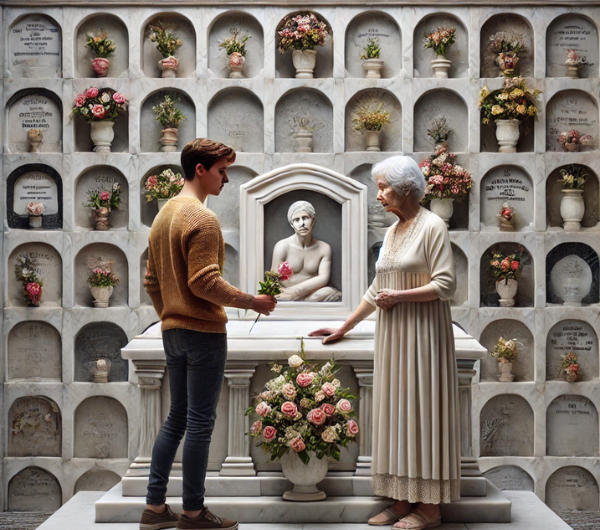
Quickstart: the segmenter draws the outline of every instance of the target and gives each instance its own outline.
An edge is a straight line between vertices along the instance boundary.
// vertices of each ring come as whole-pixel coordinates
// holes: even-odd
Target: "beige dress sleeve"
[[[456,286],[456,279],[454,259],[449,236],[445,223],[441,219],[436,216],[432,216],[428,226],[429,233],[426,241],[427,247],[427,257],[431,278],[430,284],[435,290],[442,301],[450,300],[455,292]]]

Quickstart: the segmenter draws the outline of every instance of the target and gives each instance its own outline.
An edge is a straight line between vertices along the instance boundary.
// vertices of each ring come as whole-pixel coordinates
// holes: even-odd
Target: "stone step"
[[[441,505],[442,517],[443,521],[449,523],[511,523],[511,503],[499,489],[492,483],[487,480],[487,493],[486,497],[463,497],[458,501],[454,503]]]

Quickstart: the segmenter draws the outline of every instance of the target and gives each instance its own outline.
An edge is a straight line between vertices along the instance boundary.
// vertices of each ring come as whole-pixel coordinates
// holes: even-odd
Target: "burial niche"
[[[85,325],[75,336],[75,381],[88,382],[122,382],[128,380],[128,362],[121,357],[121,349],[128,344],[128,337],[119,325],[108,322],[95,322]],[[108,381],[105,380],[105,368],[108,368]]]
[[[361,164],[352,170],[349,176],[367,187],[368,215],[368,228],[387,228],[396,222],[397,218],[394,214],[386,212],[385,210],[377,200],[378,189],[376,183],[373,179],[371,174],[372,164]]]
[[[228,57],[225,49],[219,47],[220,43],[226,39],[235,38],[240,41],[246,36],[250,37],[245,44],[246,54],[242,72],[244,77],[250,78],[258,76],[264,67],[264,53],[263,46],[264,42],[263,29],[259,21],[248,13],[229,11],[214,20],[211,24],[208,39],[208,69],[218,77],[225,78],[230,78],[230,69],[228,65]]]
[[[579,381],[590,381],[597,380],[599,375],[599,363],[598,358],[599,354],[597,334],[589,323],[581,320],[562,320],[554,325],[548,333],[546,345],[546,380],[564,380],[561,376],[561,356],[572,352],[577,356],[580,369]]]
[[[582,137],[587,135],[591,136],[591,144],[582,143],[580,148],[576,143],[576,149],[589,150],[596,150],[598,143],[598,106],[595,100],[587,93],[581,90],[564,90],[556,93],[549,101],[546,106],[546,151],[566,152],[565,147],[559,142],[560,134],[576,130]]]
[[[379,257],[383,241],[377,241],[375,244],[371,245],[368,251],[368,275],[367,282],[370,287],[376,275],[376,263]]]
[[[144,306],[152,306],[152,302],[144,286],[144,282],[147,265],[148,257],[148,248],[142,253],[140,260],[140,304]]]
[[[347,26],[345,42],[345,63],[346,77],[365,78],[365,70],[363,66],[363,62],[360,58],[364,53],[369,39],[376,39],[380,49],[380,59],[384,62],[381,71],[381,78],[391,78],[399,76],[402,70],[402,63],[399,59],[402,55],[402,46],[400,30],[395,20],[385,13],[374,11],[368,11],[356,16]]]
[[[595,406],[589,399],[583,396],[571,395],[561,395],[552,401],[546,412],[546,455],[551,456],[599,456],[598,414]]]
[[[7,352],[8,360],[8,380],[15,380],[22,379],[29,380],[43,380],[62,381],[62,345],[60,333],[54,326],[46,322],[31,320],[18,323],[9,331]]]
[[[113,398],[102,396],[95,396],[86,399],[78,406],[75,413],[74,430],[75,443],[74,448],[74,458],[127,458],[128,448],[128,424],[127,413],[123,405]]]
[[[52,152],[62,152],[62,103],[59,97],[49,90],[41,88],[33,88],[19,91],[10,98],[6,104],[8,124],[7,131],[7,144],[8,152],[15,153],[39,152],[43,153]]]
[[[598,284],[599,268],[598,255],[591,247],[583,243],[573,243],[561,243],[550,251],[546,257],[546,281],[547,305],[557,304],[569,306],[578,306],[590,304],[595,304],[599,302],[599,288]]]
[[[62,43],[60,25],[49,16],[38,14],[30,14],[22,17],[10,28],[9,38],[8,67],[12,76],[19,78],[44,78],[61,77],[61,55]]]
[[[7,180],[7,219],[9,228],[30,229],[29,213],[26,207],[30,202],[44,204],[44,210],[42,214],[42,229],[61,229],[63,218],[63,190],[61,176],[51,167],[44,164],[27,164],[16,169],[10,174]]]
[[[225,259],[223,277],[227,282],[239,288],[240,283],[239,264],[239,255],[238,250],[231,245],[226,243],[225,246]]]
[[[37,467],[27,467],[16,474],[10,481],[8,485],[8,511],[15,512],[44,512],[49,513],[58,510],[62,504],[62,493],[60,484],[54,475],[47,470]]]
[[[287,153],[296,152],[311,152],[326,153],[333,152],[333,108],[330,100],[321,91],[310,88],[300,88],[289,91],[278,100],[275,110],[275,151]]]
[[[453,307],[465,305],[468,301],[468,282],[469,272],[468,259],[466,255],[459,246],[458,246],[453,243],[451,245],[455,262],[456,278],[456,289],[452,297],[450,302]]]
[[[564,510],[575,511],[597,511],[599,507],[599,492],[598,485],[593,475],[586,469],[576,466],[567,466],[559,469],[552,474],[546,483],[545,502],[554,511]]]
[[[92,469],[81,476],[76,482],[74,492],[75,494],[81,491],[107,491],[120,482],[121,477],[112,471],[100,469]]]
[[[491,398],[484,406],[480,413],[481,436],[481,456],[533,456],[534,434],[534,421],[533,412],[528,402],[520,396],[513,394],[503,394]]]
[[[240,152],[264,153],[264,116],[262,103],[257,96],[247,89],[236,87],[221,90],[213,97],[208,106],[208,137],[214,140],[222,142]]]
[[[27,396],[16,399],[10,408],[8,415],[8,448],[7,455],[11,457],[28,457],[33,456],[58,457],[62,456],[62,424],[60,411],[58,405],[52,400],[43,396]]]
[[[250,181],[258,174],[251,169],[243,166],[232,166],[227,169],[229,181],[225,186],[219,196],[209,196],[207,199],[207,206],[217,215],[220,224],[223,230],[239,230],[240,226],[240,216],[239,212],[240,206],[240,186]]]
[[[176,165],[161,165],[153,168],[146,172],[143,177],[140,184],[140,199],[141,203],[140,207],[142,224],[148,227],[151,227],[154,219],[158,212],[158,204],[157,200],[148,201],[146,193],[146,183],[151,176],[157,176],[166,170],[171,170],[175,175],[180,174],[179,178],[183,178],[183,171],[181,167]]]
[[[495,485],[499,490],[529,491],[534,492],[534,482],[531,476],[519,466],[507,465],[495,467],[483,473],[483,475]]]

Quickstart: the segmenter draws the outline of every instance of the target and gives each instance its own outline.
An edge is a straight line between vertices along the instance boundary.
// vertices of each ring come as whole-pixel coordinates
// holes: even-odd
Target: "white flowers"
[[[289,366],[290,366],[295,369],[301,367],[304,362],[300,356],[296,355],[291,355],[293,356],[289,357],[288,362]]]

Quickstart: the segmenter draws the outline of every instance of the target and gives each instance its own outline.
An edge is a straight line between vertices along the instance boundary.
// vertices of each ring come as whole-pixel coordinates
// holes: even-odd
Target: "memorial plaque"
[[[47,16],[36,14],[23,16],[9,31],[9,55],[8,66],[12,75],[16,77],[37,78],[60,77],[61,71],[61,34],[60,27]]]
[[[107,491],[120,482],[121,478],[120,476],[113,472],[108,470],[97,469],[95,470],[91,470],[82,475],[77,481],[75,485],[75,493],[82,491]]]
[[[30,321],[17,324],[10,332],[8,338],[8,379],[49,379],[61,381],[62,377],[62,354],[61,337],[58,331],[50,324],[40,321]]]
[[[562,300],[564,306],[581,306],[583,300],[591,290],[592,284],[592,272],[590,267],[587,262],[577,255],[570,255],[558,261],[551,270],[550,276],[551,286],[553,294]]]
[[[547,432],[546,440],[547,444],[547,456],[598,456],[599,448],[598,421],[598,414],[595,406],[589,399],[583,396],[569,395],[563,395],[556,398],[547,409],[547,420],[546,424]]]
[[[572,242],[558,244],[547,253],[545,266],[546,274],[546,295],[548,304],[563,304],[567,301],[575,305],[579,302],[583,304],[597,304],[600,300],[599,279],[600,265],[598,255],[594,249],[585,243]],[[587,263],[588,267],[583,266],[579,260],[562,263],[559,268],[555,271],[558,264],[565,259],[573,256],[577,256]],[[588,268],[591,272],[591,288],[587,278]],[[581,291],[587,290],[589,291],[580,299]],[[568,281],[566,285],[560,283],[562,279]],[[553,282],[552,273],[556,275]],[[567,296],[567,300],[561,296]]]
[[[8,419],[8,456],[24,457],[29,456],[39,456],[60,457],[62,453],[62,429],[60,412],[56,403],[50,399],[39,396],[17,398],[9,410]]]
[[[110,368],[108,376],[108,382],[128,381],[128,362],[121,357],[121,349],[128,344],[127,334],[117,325],[107,322],[96,322],[85,325],[77,334],[75,340],[75,381],[94,382],[94,374],[97,369],[96,362],[101,359],[108,360],[110,364]]]
[[[77,409],[75,415],[75,437],[74,456],[81,458],[126,458],[128,451],[128,425],[127,414],[123,406],[113,398],[101,396],[96,396],[84,400]]]
[[[590,77],[598,75],[598,35],[596,26],[591,19],[571,13],[559,17],[552,22],[547,30],[546,51],[547,70],[545,74],[549,77],[566,77],[566,71],[565,65],[568,50],[574,50],[584,62],[590,65],[581,67],[579,73],[579,77]]]
[[[43,469],[36,467],[29,467],[22,470],[11,479],[8,486],[8,511],[13,512],[44,512],[49,513],[58,510],[62,504],[62,494],[60,485],[56,478],[49,472]]]
[[[546,364],[547,370],[546,380],[555,380],[560,378],[561,364],[561,356],[571,352],[577,355],[581,370],[579,381],[589,381],[597,379],[599,374],[599,353],[597,336],[591,325],[586,322],[578,320],[565,320],[554,325],[548,334],[546,346],[547,358]]]
[[[546,487],[546,504],[553,510],[597,511],[599,507],[599,491],[597,482],[590,472],[580,467],[574,466],[567,466],[556,471],[548,480]]]
[[[546,111],[547,120],[546,135],[546,150],[564,152],[564,148],[557,142],[561,132],[567,132],[571,130],[576,130],[583,135],[591,135],[596,145],[598,141],[598,108],[593,100],[587,93],[577,90],[567,90],[557,93],[549,102]]]
[[[534,482],[531,476],[521,468],[517,466],[506,465],[493,468],[483,473],[483,475],[501,490],[528,491],[534,491]]]

